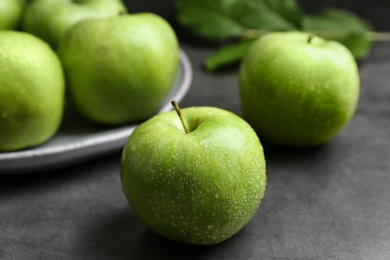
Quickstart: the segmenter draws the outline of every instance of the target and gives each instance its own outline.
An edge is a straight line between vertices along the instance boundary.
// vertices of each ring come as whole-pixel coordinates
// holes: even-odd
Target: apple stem
[[[309,43],[310,44],[313,38],[313,35],[310,34],[308,37],[307,43]]]
[[[171,103],[174,108],[176,111],[179,117],[185,131],[185,133],[189,133],[190,132],[187,125],[186,124],[182,116],[182,114],[179,107],[178,103],[174,100],[172,100]]]

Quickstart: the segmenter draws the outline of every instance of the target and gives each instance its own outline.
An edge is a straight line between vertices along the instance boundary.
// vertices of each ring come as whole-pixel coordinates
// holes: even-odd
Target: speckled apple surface
[[[275,144],[291,146],[313,146],[325,143],[335,136],[351,119],[355,111],[359,99],[360,87],[360,79],[357,65],[351,53],[342,44],[300,32],[268,34],[253,44],[245,56],[240,69],[240,89],[242,112],[244,117],[254,128],[260,137]]]
[[[164,113],[154,117],[142,124],[134,131],[124,149],[122,161],[122,182],[123,190],[132,208],[143,221],[153,230],[161,235],[176,241],[199,245],[210,245],[220,243],[238,232],[251,218],[257,209],[264,195],[266,185],[265,162],[263,149],[255,132],[245,121],[233,113],[220,109],[208,107],[193,107],[182,110],[183,119],[188,125],[189,133],[185,132],[178,116],[175,111]]]

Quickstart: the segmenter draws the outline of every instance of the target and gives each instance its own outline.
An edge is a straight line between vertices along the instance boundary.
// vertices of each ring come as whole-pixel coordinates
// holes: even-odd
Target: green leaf
[[[225,39],[240,36],[245,29],[241,24],[233,19],[229,16],[230,2],[233,1],[223,0],[176,0],[175,3],[177,19],[180,24],[188,28],[200,36],[210,39]]]
[[[247,29],[256,29],[268,31],[281,31],[296,30],[300,28],[300,24],[302,17],[301,9],[296,0],[176,0],[175,3],[177,19],[180,24],[201,36],[210,39],[226,39],[234,37],[238,37]]]
[[[370,40],[367,36],[367,33],[372,29],[369,23],[348,11],[337,9],[328,9],[316,14],[306,16],[303,20],[303,30],[316,34],[330,40],[335,40],[340,42],[346,46],[351,51],[355,58],[363,58],[369,53],[371,46]]]
[[[225,46],[220,49],[211,56],[207,58],[204,64],[205,68],[209,71],[215,71],[223,67],[239,62],[242,58],[248,49],[256,39],[248,39],[241,41],[229,46]]]
[[[249,0],[245,1],[237,1],[236,6],[233,10],[232,16],[244,26],[248,28],[269,31],[280,31],[297,30],[300,26],[302,15],[301,8],[295,0]]]
[[[369,41],[365,35],[366,34],[358,33],[350,33],[348,36],[343,39],[339,41],[347,47],[351,52],[356,59],[359,59],[364,58],[367,56],[371,49],[372,45],[371,41]]]
[[[297,2],[298,1],[292,0],[287,1],[285,0],[264,0],[271,9],[273,10],[292,24],[296,27],[301,27],[301,22],[303,17],[303,13],[301,7]]]

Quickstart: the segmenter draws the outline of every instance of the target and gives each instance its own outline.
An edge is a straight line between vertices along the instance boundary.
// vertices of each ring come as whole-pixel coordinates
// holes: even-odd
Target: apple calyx
[[[73,2],[77,4],[81,4],[85,2],[85,0],[73,0]]]
[[[171,103],[174,108],[176,111],[179,117],[184,129],[185,133],[190,133],[189,129],[182,116],[182,114],[179,107],[178,103],[174,100],[172,100]]]

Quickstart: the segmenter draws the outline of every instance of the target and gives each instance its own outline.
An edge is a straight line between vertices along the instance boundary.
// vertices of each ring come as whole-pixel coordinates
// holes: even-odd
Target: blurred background
[[[179,26],[175,19],[174,0],[124,0],[130,13],[147,12],[151,12],[159,14],[169,21],[174,28],[179,39],[181,48],[187,53],[194,68],[194,75],[191,88],[189,92],[181,103],[183,107],[188,106],[212,105],[225,109],[240,115],[241,109],[237,84],[237,67],[234,67],[230,70],[222,70],[215,73],[206,72],[203,68],[203,64],[204,60],[212,55],[221,45],[216,42],[206,41],[193,35],[185,28]],[[314,13],[327,8],[341,8],[351,11],[360,17],[370,21],[377,32],[390,32],[390,0],[324,0],[320,1],[304,0],[297,0],[306,13]],[[387,52],[383,52],[387,49],[387,43],[375,43],[369,57],[380,60],[384,59],[386,64]],[[360,65],[367,62],[367,58],[359,61]],[[362,78],[363,84],[365,84],[366,79]],[[366,73],[362,71],[362,76]]]
[[[373,23],[378,31],[390,31],[390,0],[324,0],[320,1],[306,0],[298,0],[307,12],[312,12],[320,10],[327,7],[334,7],[347,9],[354,12],[360,16],[369,20]],[[142,12],[147,11],[156,13],[172,21],[174,16],[174,7],[173,0],[124,0],[130,12]]]

